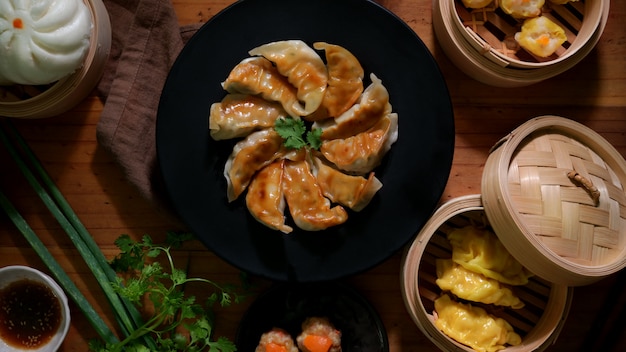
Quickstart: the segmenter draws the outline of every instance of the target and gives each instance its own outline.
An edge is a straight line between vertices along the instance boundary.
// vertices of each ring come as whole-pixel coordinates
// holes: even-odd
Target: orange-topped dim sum
[[[530,18],[538,16],[541,14],[542,8],[545,4],[545,0],[499,0],[499,5],[502,10],[509,15],[515,18]]]
[[[305,320],[302,325],[302,333],[296,338],[297,344],[301,351],[308,352],[341,352],[341,332],[334,327],[328,319],[321,317],[310,317]]]
[[[515,40],[519,43],[521,47],[533,54],[540,57],[548,57],[553,54],[567,39],[563,28],[546,17],[542,16],[525,20],[520,32],[515,34]]]
[[[258,346],[256,347],[255,352],[298,352],[298,349],[295,344],[292,337],[284,329],[274,328],[261,336]]]

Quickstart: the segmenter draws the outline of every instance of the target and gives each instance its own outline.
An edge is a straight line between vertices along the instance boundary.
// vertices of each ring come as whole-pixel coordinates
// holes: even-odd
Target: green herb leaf
[[[321,139],[322,129],[315,129],[308,131],[304,121],[300,119],[295,119],[291,117],[276,119],[274,128],[283,139],[285,147],[292,149],[310,148],[318,150],[321,145]]]

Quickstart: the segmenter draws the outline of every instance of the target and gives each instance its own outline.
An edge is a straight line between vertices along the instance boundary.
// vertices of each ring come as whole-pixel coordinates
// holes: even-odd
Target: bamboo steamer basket
[[[546,0],[543,14],[564,28],[568,38],[565,44],[553,55],[547,58],[540,58],[528,53],[519,47],[512,36],[521,28],[521,22],[517,23],[499,9],[496,0],[483,9],[475,10],[465,8],[460,0],[433,0],[433,28],[441,47],[454,64],[471,77],[488,85],[503,87],[518,87],[531,85],[561,74],[574,66],[590,53],[597,43],[606,25],[610,4],[610,0],[582,0],[564,5],[555,5]]]
[[[550,281],[575,286],[589,284],[623,269],[626,264],[626,162],[619,152],[596,132],[577,122],[557,116],[542,116],[526,122],[495,146],[486,163],[482,181],[482,198],[487,215],[496,233],[508,235],[499,237],[506,248],[532,272]]]
[[[436,278],[435,260],[439,258],[451,258],[451,248],[446,236],[452,230],[470,225],[480,225],[488,223],[480,195],[471,195],[454,199],[441,206],[423,227],[416,239],[406,250],[401,271],[401,285],[405,305],[415,324],[438,347],[444,351],[473,351],[470,347],[463,345],[448,337],[434,325],[434,300],[440,295],[441,291],[435,282]],[[508,347],[502,351],[542,351],[554,343],[565,322],[571,304],[573,289],[565,285],[552,283],[536,276],[530,278],[527,285],[513,287],[515,293],[526,305],[520,309],[499,309],[494,313],[511,324],[522,339],[521,345]]]
[[[540,116],[527,121],[497,143],[492,149],[485,165],[480,195],[463,196],[443,204],[432,216],[405,251],[401,271],[402,292],[406,308],[418,327],[437,346],[446,351],[471,351],[471,349],[449,338],[434,325],[434,300],[442,293],[436,284],[435,258],[451,258],[451,249],[446,236],[452,230],[469,225],[490,226],[502,243],[515,258],[534,274],[527,285],[512,287],[513,291],[526,305],[520,309],[498,309],[493,313],[509,322],[523,339],[521,345],[508,347],[503,351],[543,351],[556,340],[569,312],[574,286],[590,284],[626,267],[626,162],[619,152],[594,131],[574,121],[559,116]]]
[[[0,87],[0,116],[23,119],[29,119],[53,117],[69,110],[74,107],[92,92],[102,76],[110,51],[112,38],[110,20],[106,9],[102,0],[84,0],[92,16],[93,25],[90,46],[83,65],[72,74],[46,87],[24,86],[19,87],[19,96],[14,93],[15,87]]]

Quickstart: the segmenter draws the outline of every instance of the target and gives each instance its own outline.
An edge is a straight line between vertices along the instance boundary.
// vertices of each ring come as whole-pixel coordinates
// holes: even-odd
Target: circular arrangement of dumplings
[[[546,0],[462,0],[465,7],[473,9],[481,9],[486,7],[493,3],[498,7],[506,14],[516,20],[521,21],[522,25],[520,31],[514,34],[514,38],[517,43],[528,52],[540,58],[547,58],[554,54],[568,39],[563,28],[546,16],[542,16],[542,10],[544,7]],[[547,0],[555,5],[560,5],[579,0]]]
[[[370,74],[371,83],[365,86],[363,69],[357,58],[344,47],[319,41],[311,47],[301,40],[286,40],[267,43],[249,51],[250,57],[245,58],[232,69],[222,86],[227,93],[222,100],[211,105],[209,121],[210,135],[215,140],[238,139],[224,167],[228,201],[232,202],[245,194],[246,206],[253,217],[268,227],[286,233],[292,232],[294,228],[286,222],[285,211],[286,206],[297,228],[309,231],[318,231],[344,223],[348,217],[348,210],[359,211],[366,207],[382,185],[372,172],[398,138],[398,115],[392,112],[388,91],[377,76]],[[286,145],[284,137],[276,127],[278,122],[290,122],[308,128],[308,133],[317,132],[319,145],[296,148]],[[316,50],[325,52],[324,61]]]
[[[90,11],[82,0],[43,0],[33,1],[11,0],[1,0],[0,5],[0,85],[20,84],[25,85],[44,85],[60,80],[77,70],[82,64],[88,52],[93,23]]]
[[[295,341],[287,331],[276,327],[267,332],[263,333],[257,346],[254,352],[342,352],[341,341],[342,333],[325,317],[307,317],[301,326],[302,330],[298,335]]]

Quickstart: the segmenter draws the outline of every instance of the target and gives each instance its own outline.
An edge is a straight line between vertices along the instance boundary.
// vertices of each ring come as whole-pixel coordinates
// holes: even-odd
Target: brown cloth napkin
[[[130,183],[134,184],[145,198],[162,204],[165,199],[156,158],[155,133],[157,110],[161,92],[171,66],[186,42],[197,30],[201,24],[180,27],[170,0],[103,0],[111,19],[112,33],[112,46],[102,79],[97,87],[97,92],[104,101],[104,107],[97,128],[97,139],[100,146],[109,151],[120,165]]]

